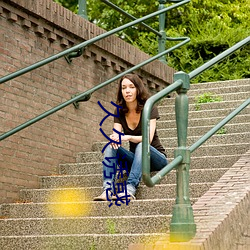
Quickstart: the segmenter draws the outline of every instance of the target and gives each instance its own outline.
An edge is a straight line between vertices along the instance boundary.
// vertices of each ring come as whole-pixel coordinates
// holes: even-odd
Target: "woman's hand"
[[[113,142],[109,145],[115,149],[119,149],[117,148],[121,146],[121,144],[118,144],[119,142],[126,141],[130,141],[132,136],[131,135],[127,135],[121,136],[121,141],[119,139],[119,134],[115,133],[113,133],[110,137],[110,139],[114,140],[112,141],[117,141],[118,143],[113,143]]]
[[[111,142],[110,147],[116,149],[121,146],[121,144],[117,144],[120,142],[119,139],[119,135],[116,133],[112,133],[114,134],[110,135],[110,139],[114,140],[112,141],[117,141],[118,143],[115,143]]]

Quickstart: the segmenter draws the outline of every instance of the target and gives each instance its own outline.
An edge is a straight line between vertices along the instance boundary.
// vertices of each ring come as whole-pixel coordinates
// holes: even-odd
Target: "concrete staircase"
[[[92,198],[101,193],[102,177],[102,169],[101,165],[102,157],[101,150],[106,142],[93,144],[93,152],[86,152],[78,153],[76,163],[59,165],[59,172],[57,176],[47,176],[41,177],[41,189],[21,190],[19,203],[7,204],[2,204],[0,208],[0,249],[4,250],[57,249],[63,250],[67,249],[74,250],[78,249],[87,250],[107,250],[128,249],[129,243],[148,242],[154,242],[166,235],[171,217],[172,207],[175,201],[175,175],[173,171],[163,179],[161,183],[152,188],[148,188],[142,182],[137,193],[137,200],[130,202],[127,207],[124,203],[119,207],[114,204],[110,207],[108,202],[93,202]],[[192,154],[190,176],[190,191],[192,203],[204,194],[243,154],[249,150],[250,140],[250,106],[229,122],[220,134],[216,134]],[[189,146],[248,98],[250,94],[250,80],[241,80],[228,82],[208,83],[193,85],[188,93],[190,102],[188,146]],[[159,135],[165,147],[170,161],[173,159],[173,152],[177,145],[176,130],[174,110],[174,97],[161,101],[158,106],[161,116],[157,126]],[[195,96],[208,92],[221,97],[223,101],[203,104],[196,111]]]

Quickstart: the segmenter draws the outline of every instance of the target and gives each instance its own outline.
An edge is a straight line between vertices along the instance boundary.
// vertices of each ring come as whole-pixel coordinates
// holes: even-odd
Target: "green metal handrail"
[[[142,167],[143,173],[144,181],[147,185],[151,187],[158,183],[163,176],[158,175],[163,169],[157,174],[158,180],[156,176],[151,179],[150,176],[150,154],[148,150],[149,148],[149,133],[148,135],[149,128],[150,116],[151,110],[154,104],[159,101],[170,93],[182,87],[184,83],[183,79],[178,80],[166,88],[154,95],[149,98],[146,103],[143,110],[142,121],[143,139],[142,143],[143,147],[143,169]],[[189,73],[187,76],[188,79],[191,79],[200,74],[207,69],[211,67],[215,64],[228,56],[245,45],[250,42],[250,36],[239,42],[232,47],[223,52],[206,63],[200,67]],[[185,86],[186,89],[189,89],[189,86]],[[180,73],[176,73],[175,76],[176,76]]]
[[[200,146],[204,143],[213,135],[226,124],[238,114],[245,108],[250,104],[250,98],[245,101],[237,108],[221,121],[214,127],[210,130],[197,141],[191,146],[190,145],[189,149],[191,153],[193,152]]]
[[[185,40],[169,49],[168,49],[161,53],[156,55],[125,71],[106,81],[84,92],[65,102],[51,109],[40,115],[39,115],[32,119],[5,133],[0,136],[0,141],[12,135],[25,128],[50,115],[71,104],[80,100],[82,101],[85,100],[89,100],[92,93],[98,90],[116,80],[120,78],[126,74],[138,69],[147,64],[174,50],[181,46],[182,46],[190,41],[190,40],[191,39],[187,38]]]
[[[248,106],[250,102],[250,99],[248,99],[234,111],[208,132],[195,143],[191,147],[187,148],[188,109],[188,103],[187,92],[190,87],[190,79],[196,76],[228,56],[243,46],[250,42],[250,36],[239,42],[230,48],[195,70],[188,74],[184,72],[178,72],[174,74],[174,83],[148,99],[144,107],[142,117],[142,174],[143,180],[147,186],[151,187],[160,182],[164,175],[168,173],[175,168],[177,171],[177,192],[176,203],[174,207],[172,219],[170,226],[170,240],[175,241],[187,241],[194,237],[196,230],[196,226],[194,222],[194,218],[189,193],[189,177],[190,157],[191,153],[201,145],[218,130],[227,123],[242,110]],[[175,156],[173,161],[152,177],[150,175],[150,145],[149,141],[150,121],[150,114],[154,104],[176,89],[178,94],[175,101],[175,107],[177,131],[178,143],[178,147],[175,151]]]
[[[63,51],[57,54],[42,60],[32,65],[0,78],[0,84],[1,84],[16,77],[20,76],[30,71],[40,67],[58,59],[69,54],[73,52],[77,52],[82,49],[98,41],[116,33],[122,30],[142,22],[153,17],[161,14],[178,7],[189,2],[191,0],[185,0],[181,2],[157,11],[136,20],[132,21],[128,23],[105,33],[97,36],[87,41],[81,43]]]
[[[142,22],[141,25],[145,27],[152,32],[158,36],[158,53],[165,51],[166,47],[166,41],[175,41],[182,40],[182,37],[176,38],[167,37],[166,35],[165,28],[165,23],[166,17],[165,13],[161,13],[160,15],[159,13],[159,31],[157,31],[151,27],[146,24]],[[127,17],[131,18],[132,20],[136,20],[137,18],[130,14],[125,11],[119,7],[108,0],[100,0],[103,2],[114,9],[121,13]],[[181,0],[158,0],[159,2],[159,6],[158,10],[161,10],[165,8],[165,4],[168,2],[172,2],[177,3],[183,2],[183,4],[188,3]],[[163,63],[167,63],[166,59],[163,55],[162,57],[158,59]],[[87,0],[81,0],[85,2]]]
[[[103,2],[114,9],[127,17],[128,17],[133,20],[136,20],[137,18],[123,10],[124,9],[119,8],[118,6],[107,0],[100,0]],[[149,26],[143,22],[140,24],[158,36],[161,36],[162,34],[156,30]]]

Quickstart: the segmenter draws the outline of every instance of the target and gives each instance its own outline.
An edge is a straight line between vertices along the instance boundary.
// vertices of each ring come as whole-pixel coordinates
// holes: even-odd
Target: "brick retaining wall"
[[[93,94],[89,102],[80,104],[78,111],[71,105],[16,134],[0,142],[0,203],[11,202],[18,198],[18,191],[22,188],[35,188],[39,186],[39,176],[43,175],[56,174],[58,165],[64,163],[75,162],[76,153],[90,150],[93,142],[104,139],[99,130],[99,123],[105,114],[97,104],[98,99],[108,109],[114,110],[110,103],[115,100],[116,90],[116,82]],[[58,60],[0,85],[0,130],[1,134],[52,108],[69,99],[75,94],[84,91],[149,58],[149,56],[115,36],[111,36],[93,45],[89,46],[81,57],[73,59],[73,63],[69,65],[64,58]],[[98,35],[105,31],[50,0],[6,0],[0,2],[0,77],[25,67]],[[158,61],[155,61],[137,72],[151,91],[155,92],[172,82],[174,70]],[[111,131],[111,120],[102,126],[108,135]]]

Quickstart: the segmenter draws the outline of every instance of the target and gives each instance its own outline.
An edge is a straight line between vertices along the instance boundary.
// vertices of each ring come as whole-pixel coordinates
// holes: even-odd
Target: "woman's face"
[[[137,102],[137,90],[133,82],[132,83],[129,79],[125,78],[126,79],[123,79],[121,84],[122,89],[122,93],[123,97],[126,102],[126,103],[130,103]]]

